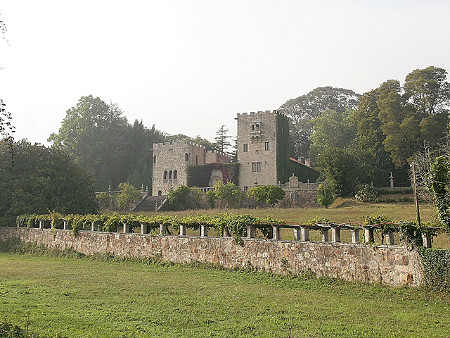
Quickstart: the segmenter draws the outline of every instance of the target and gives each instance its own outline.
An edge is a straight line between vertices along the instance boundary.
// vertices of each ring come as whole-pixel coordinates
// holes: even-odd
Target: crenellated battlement
[[[240,117],[263,118],[267,116],[285,115],[283,114],[277,110],[265,110],[267,111],[248,112],[241,113],[237,113],[237,118],[239,119]]]
[[[188,140],[178,140],[174,141],[158,143],[154,143],[153,145],[153,149],[156,150],[160,150],[167,149],[173,147],[187,146],[185,145],[201,148],[206,150],[206,147],[204,146]]]

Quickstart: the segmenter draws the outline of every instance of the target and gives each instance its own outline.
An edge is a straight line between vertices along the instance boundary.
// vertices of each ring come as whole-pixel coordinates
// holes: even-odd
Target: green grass
[[[391,288],[375,285],[349,283],[326,279],[281,277],[260,273],[223,270],[192,266],[110,260],[45,256],[41,257],[6,253],[0,253],[0,319],[25,327],[42,336],[93,337],[155,336],[170,337],[206,337],[263,336],[268,337],[341,336],[411,336],[444,337],[450,332],[450,296],[419,288]]]

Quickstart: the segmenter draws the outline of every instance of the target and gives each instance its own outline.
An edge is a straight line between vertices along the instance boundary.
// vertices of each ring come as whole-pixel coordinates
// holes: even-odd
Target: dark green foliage
[[[168,198],[169,202],[169,206],[171,210],[199,209],[203,204],[203,198],[201,190],[197,187],[180,186],[176,189],[169,192]]]
[[[91,95],[80,98],[76,106],[67,110],[66,115],[57,134],[52,134],[48,140],[53,142],[55,147],[63,150],[67,153],[85,170],[94,176],[97,190],[107,191],[109,184],[113,189],[121,182],[128,181],[136,186],[151,186],[151,173],[153,161],[152,152],[152,144],[156,142],[162,142],[164,137],[154,126],[150,129],[146,128],[142,122],[135,121],[132,127],[122,115],[122,110],[115,104],[107,104],[99,98],[95,98]]]
[[[439,218],[444,225],[447,229],[450,236],[450,158],[447,156],[440,156],[435,159],[434,163],[432,163],[429,175],[430,175],[431,187],[434,196],[434,200],[438,213]]]
[[[32,145],[25,141],[13,144],[14,154],[14,165],[11,170],[11,157],[7,145],[0,143],[0,225],[10,225],[14,223],[17,215],[27,213],[42,213],[54,210],[65,213],[84,213],[95,212],[97,209],[92,178],[88,175],[65,154],[59,150],[39,145]]]
[[[347,110],[352,110],[356,108],[358,104],[359,95],[351,90],[326,86],[328,87],[318,87],[307,94],[288,101],[279,108],[281,112],[290,118],[290,137],[291,151],[290,155],[295,158],[308,157],[311,142],[310,138],[313,128],[311,120],[318,116],[323,112],[327,110],[333,110],[339,112],[343,112]]]
[[[317,162],[318,167],[325,178],[336,183],[336,193],[340,196],[346,196],[353,195],[355,187],[360,181],[361,171],[359,168],[359,163],[356,157],[346,149],[334,148],[326,148],[320,155]]]
[[[419,248],[419,253],[421,254],[424,270],[425,284],[430,287],[435,288],[440,291],[446,292],[450,292],[450,250],[445,250],[429,249]]]
[[[284,115],[278,114],[276,119],[277,137],[277,151],[276,155],[277,165],[277,181],[283,183],[288,182],[289,178],[292,173],[289,171],[290,167],[290,155],[289,132],[289,123],[288,118]]]
[[[250,188],[247,192],[247,196],[254,199],[262,205],[267,204],[274,206],[277,202],[281,200],[285,197],[285,193],[281,187],[277,186],[258,186]]]
[[[319,185],[317,192],[317,200],[318,204],[327,208],[330,206],[336,197],[336,183],[332,180],[326,180],[325,182]]]
[[[100,209],[106,209],[113,208],[114,199],[115,198],[107,193],[102,192],[102,193],[97,194],[96,197],[97,202]]]
[[[211,164],[196,166],[189,166],[187,169],[187,185],[190,187],[208,187],[211,178],[211,174],[213,170],[221,170],[223,178],[223,183],[231,182],[238,186],[239,174],[239,163],[230,163],[226,164],[216,163],[209,163]]]

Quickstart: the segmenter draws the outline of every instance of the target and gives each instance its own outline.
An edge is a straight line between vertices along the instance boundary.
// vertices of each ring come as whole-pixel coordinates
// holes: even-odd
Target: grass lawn
[[[266,336],[272,337],[337,336],[405,336],[446,337],[450,331],[450,296],[419,288],[390,288],[377,285],[356,284],[324,279],[279,277],[261,273],[229,271],[190,266],[135,262],[106,261],[97,259],[22,255],[5,253],[0,253],[0,321],[5,320],[28,328],[33,332],[43,336],[94,337],[154,336],[173,337],[185,336],[202,337]]]

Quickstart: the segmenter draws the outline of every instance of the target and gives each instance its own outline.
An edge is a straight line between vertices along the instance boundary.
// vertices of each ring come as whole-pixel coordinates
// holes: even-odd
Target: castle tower
[[[289,175],[288,171],[289,165],[289,130],[287,117],[275,111],[266,111],[264,112],[237,114],[238,129],[237,136],[237,145],[238,163],[240,164],[239,177],[239,185],[246,190],[251,187],[259,185],[277,185],[279,182],[284,183],[288,181]]]
[[[167,195],[171,190],[175,190],[182,185],[187,185],[187,175],[186,170],[189,165],[204,165],[206,162],[206,151],[205,147],[188,141],[177,141],[175,142],[158,143],[153,145],[153,170],[152,193],[153,196]]]

